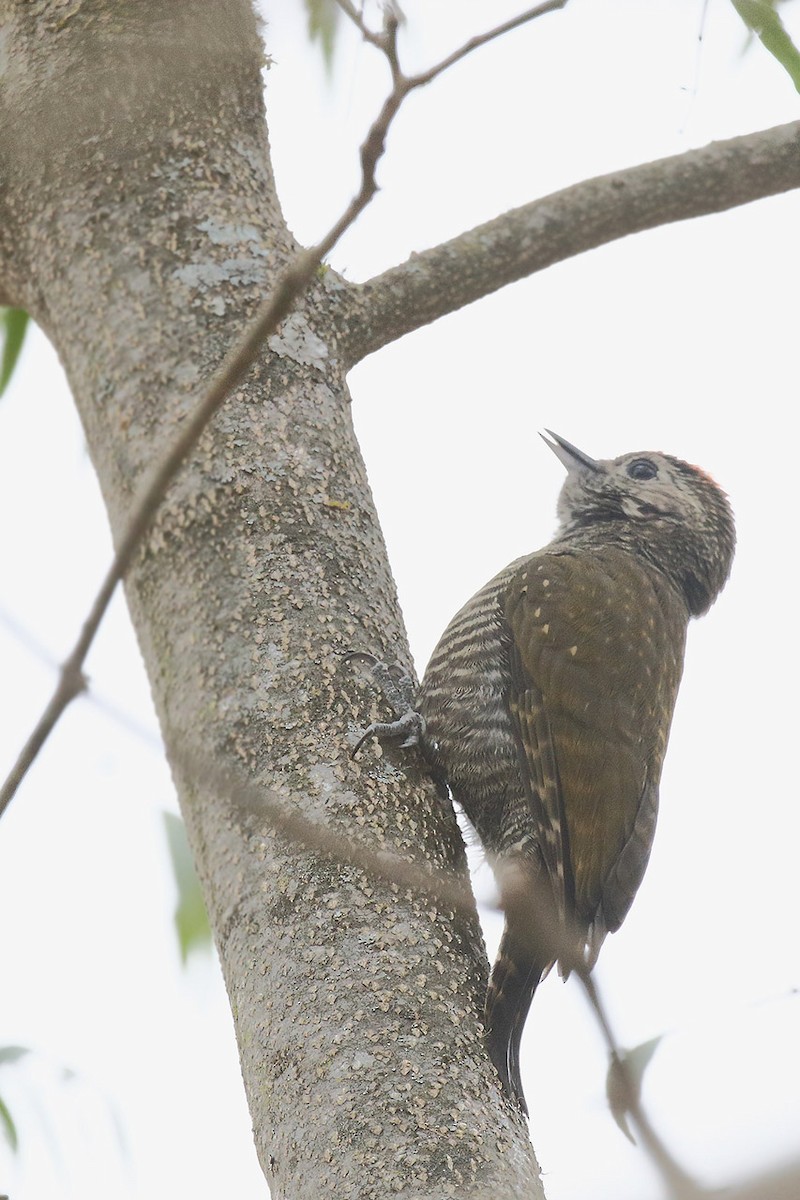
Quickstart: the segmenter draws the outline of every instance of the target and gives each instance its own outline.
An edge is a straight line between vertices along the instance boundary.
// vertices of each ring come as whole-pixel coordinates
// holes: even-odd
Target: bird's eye
[[[658,468],[650,459],[636,459],[627,467],[627,474],[632,478],[638,480],[648,480],[654,478],[658,473]]]

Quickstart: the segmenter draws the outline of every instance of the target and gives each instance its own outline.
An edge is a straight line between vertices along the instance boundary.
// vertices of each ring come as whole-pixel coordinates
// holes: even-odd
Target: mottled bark
[[[368,753],[351,763],[346,738],[368,715],[370,693],[342,663],[342,651],[355,645],[409,663],[390,571],[354,435],[333,317],[343,289],[325,275],[265,349],[261,361],[215,419],[169,496],[127,582],[127,594],[203,884],[231,1001],[258,1152],[274,1196],[515,1196],[541,1194],[526,1128],[502,1100],[483,1046],[480,1019],[486,964],[475,912],[455,914],[404,886],[392,887],[274,834],[259,807],[220,780],[247,778],[309,818],[372,846],[467,873],[454,815],[408,757]],[[0,271],[5,295],[30,311],[58,347],[75,396],[116,537],[144,472],[193,406],[203,384],[295,248],[280,213],[270,168],[259,73],[261,50],[247,0],[89,0],[73,5],[36,0],[0,8],[5,36],[0,144]]]

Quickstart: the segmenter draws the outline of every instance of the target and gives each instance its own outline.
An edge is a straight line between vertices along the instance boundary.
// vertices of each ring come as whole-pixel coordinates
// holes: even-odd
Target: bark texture
[[[476,916],[438,909],[429,899],[276,837],[256,805],[220,783],[220,771],[251,780],[305,816],[378,848],[467,872],[453,813],[411,762],[368,751],[353,764],[346,738],[369,715],[370,693],[342,663],[342,651],[355,646],[409,663],[395,593],[352,426],[333,317],[343,289],[323,274],[313,292],[271,340],[257,367],[218,415],[170,494],[127,582],[127,593],[204,889],[228,988],[260,1160],[275,1197],[541,1196],[526,1128],[503,1101],[483,1046],[480,1018],[487,966]],[[145,470],[190,409],[208,376],[294,249],[275,198],[262,105],[261,50],[248,0],[154,0],[9,3],[0,7],[4,35],[0,160],[0,246],[3,293],[28,310],[49,334],[67,370],[116,536]]]

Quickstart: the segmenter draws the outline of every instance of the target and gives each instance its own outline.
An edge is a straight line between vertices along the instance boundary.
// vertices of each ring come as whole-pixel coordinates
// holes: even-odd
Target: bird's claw
[[[393,669],[371,654],[359,651],[351,651],[344,654],[347,662],[359,661],[367,665],[385,700],[394,713],[395,719],[389,722],[373,722],[359,738],[351,752],[351,758],[355,757],[365,742],[371,737],[394,742],[401,748],[411,748],[420,744],[425,732],[425,719],[412,706],[414,684],[408,674],[397,667]]]

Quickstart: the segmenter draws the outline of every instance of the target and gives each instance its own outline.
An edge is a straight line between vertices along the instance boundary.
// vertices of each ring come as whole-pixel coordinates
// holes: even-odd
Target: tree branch
[[[350,298],[340,314],[340,350],[349,367],[396,339],[507,285],[582,252],[635,233],[669,223],[718,212],[800,187],[800,122],[794,122],[585,181],[508,212],[449,241],[421,253],[361,285],[351,285]]]

